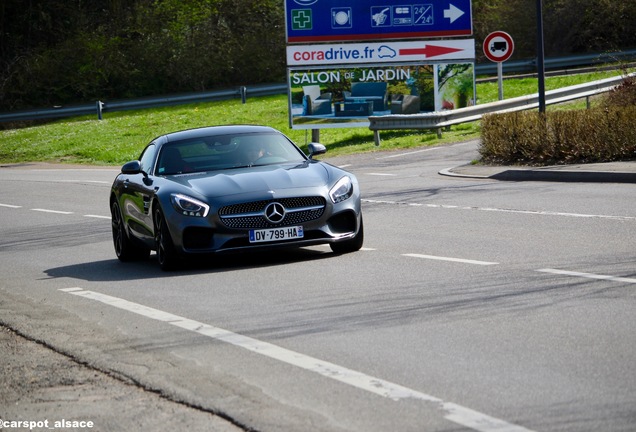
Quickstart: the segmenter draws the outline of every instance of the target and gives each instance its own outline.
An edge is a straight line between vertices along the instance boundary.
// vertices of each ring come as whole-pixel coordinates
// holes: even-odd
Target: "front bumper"
[[[167,218],[168,225],[176,250],[182,254],[199,254],[268,249],[279,247],[300,247],[321,244],[335,243],[353,238],[358,232],[361,222],[361,208],[359,194],[355,193],[350,198],[342,202],[335,204],[328,198],[321,195],[280,197],[255,200],[236,200],[219,205],[206,218],[185,216],[174,212]],[[269,242],[249,243],[249,233],[250,229],[281,228],[301,225],[305,233],[302,239],[295,239]],[[266,220],[262,211],[266,205],[273,202],[283,203],[290,216],[278,224],[273,224]],[[316,204],[310,198],[320,197],[325,208],[318,210],[314,206],[306,204]],[[231,208],[239,217],[228,217],[227,208]],[[304,207],[307,211],[294,211],[294,205]]]

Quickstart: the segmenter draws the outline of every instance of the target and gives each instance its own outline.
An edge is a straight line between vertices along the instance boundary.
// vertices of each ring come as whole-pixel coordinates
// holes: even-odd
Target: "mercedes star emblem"
[[[273,202],[268,205],[265,209],[265,218],[270,222],[276,224],[281,223],[285,216],[285,209],[282,204],[277,202]]]

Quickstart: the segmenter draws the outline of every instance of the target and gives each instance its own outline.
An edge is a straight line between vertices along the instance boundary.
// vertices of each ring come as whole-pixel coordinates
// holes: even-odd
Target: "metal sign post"
[[[539,106],[539,112],[544,113],[546,109],[545,82],[545,61],[544,46],[543,23],[542,4],[542,0],[537,0],[537,53],[538,84]]]
[[[498,98],[500,101],[504,99],[503,84],[503,62],[498,62],[497,64],[498,80]]]

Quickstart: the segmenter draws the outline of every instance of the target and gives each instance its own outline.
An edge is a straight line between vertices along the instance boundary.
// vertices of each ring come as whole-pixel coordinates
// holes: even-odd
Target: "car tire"
[[[361,216],[359,229],[357,234],[351,239],[344,241],[330,244],[330,247],[334,253],[340,254],[349,253],[357,251],[362,247],[364,240],[364,231],[363,222]]]
[[[128,236],[120,207],[117,201],[113,201],[111,208],[112,232],[114,248],[118,259],[123,262],[136,261],[147,259],[150,253],[150,249],[139,245],[133,242]]]
[[[162,270],[169,271],[177,269],[180,263],[180,259],[176,251],[166,223],[164,215],[160,208],[156,208],[154,212],[154,222],[157,259]]]

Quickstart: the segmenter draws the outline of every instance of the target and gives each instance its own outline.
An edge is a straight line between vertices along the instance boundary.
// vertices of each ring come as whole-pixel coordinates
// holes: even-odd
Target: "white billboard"
[[[287,66],[300,66],[364,64],[395,63],[426,61],[437,61],[444,62],[461,60],[474,61],[475,57],[475,39],[457,40],[393,42],[370,43],[297,45],[287,47]]]

